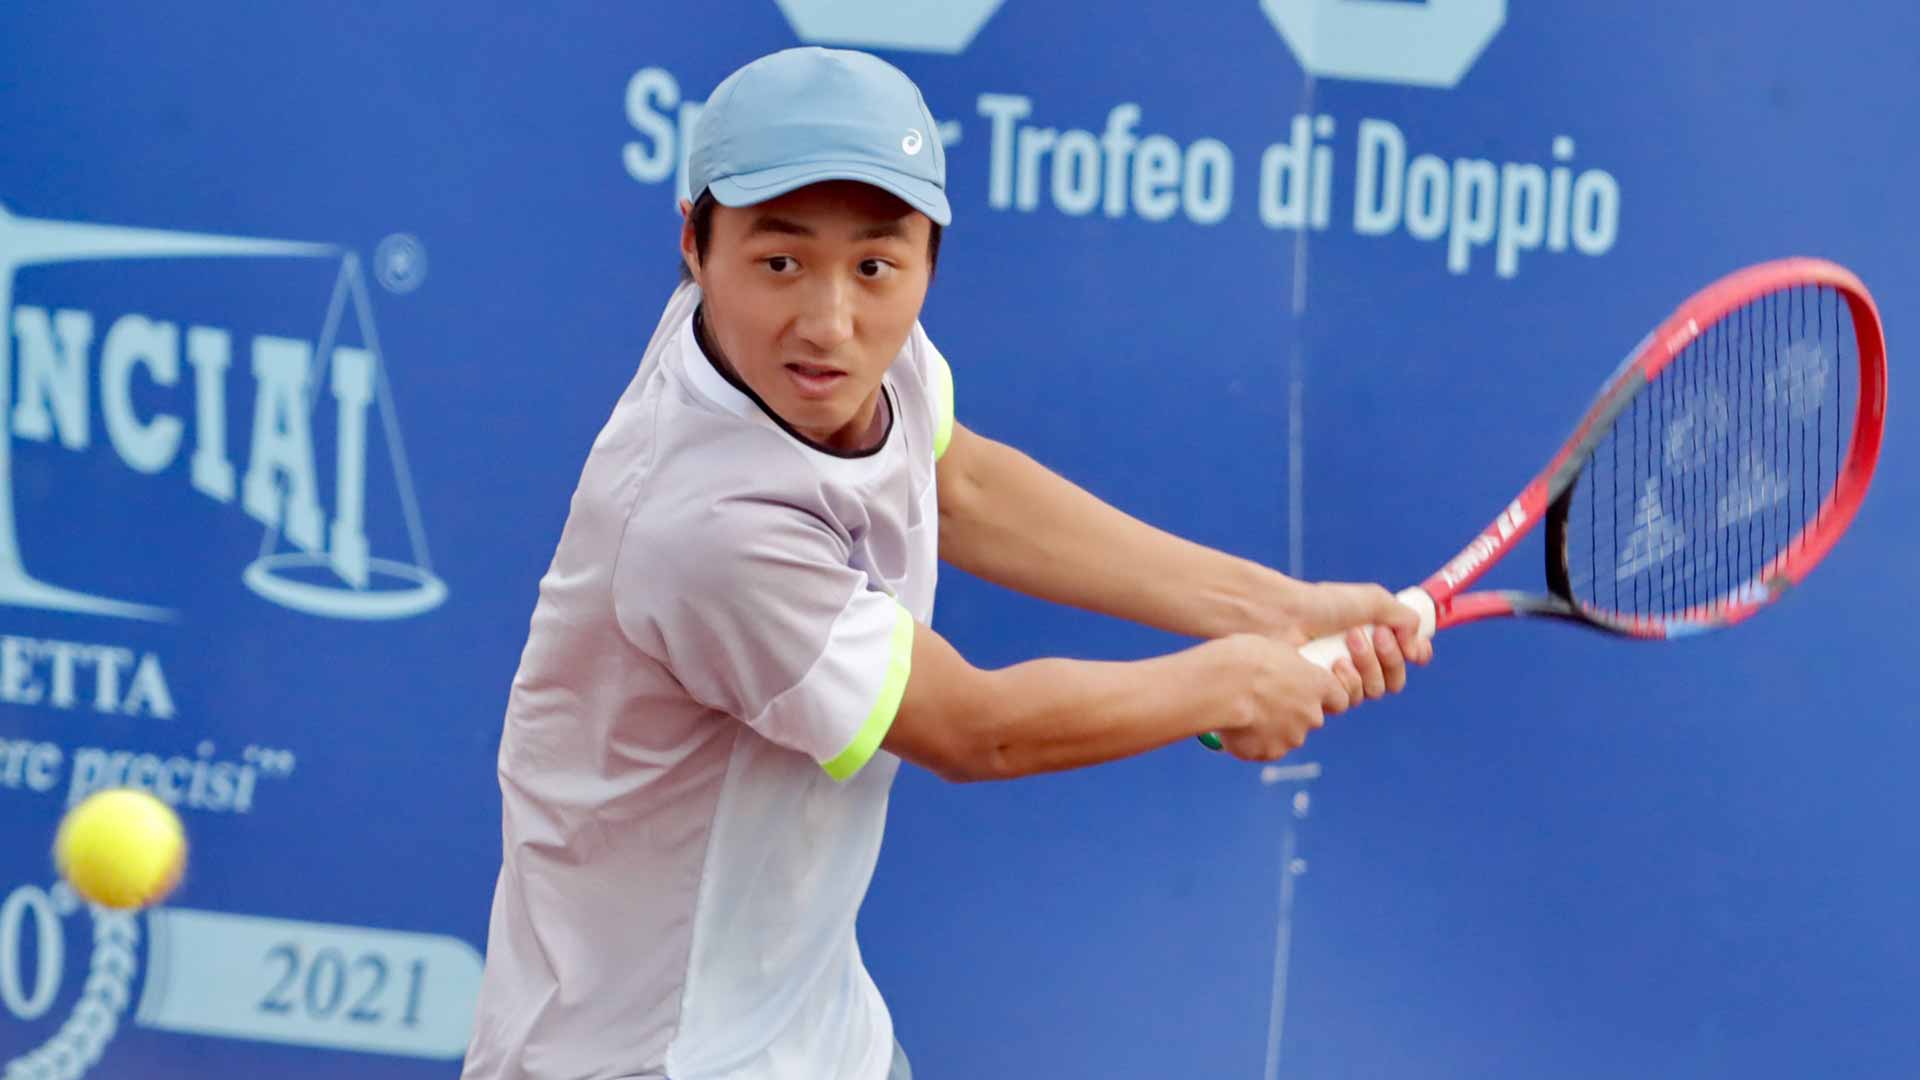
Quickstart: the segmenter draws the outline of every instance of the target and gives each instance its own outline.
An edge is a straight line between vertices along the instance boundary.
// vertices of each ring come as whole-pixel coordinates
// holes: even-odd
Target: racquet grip
[[[1324,670],[1330,670],[1338,660],[1352,658],[1346,643],[1346,632],[1342,631],[1315,639],[1302,646],[1299,651],[1302,657]],[[1420,618],[1419,637],[1428,638],[1434,633],[1437,616],[1437,608],[1431,596],[1424,589],[1415,586],[1396,593],[1396,599],[1417,612]],[[1221,750],[1222,746],[1216,734],[1209,732],[1198,737],[1203,744],[1214,750]]]
[[[1340,659],[1350,659],[1351,655],[1346,643],[1345,631],[1312,640],[1300,648],[1300,656],[1324,670],[1329,670]],[[1437,614],[1436,606],[1430,595],[1423,589],[1416,586],[1401,591],[1394,597],[1401,603],[1415,610],[1420,616],[1419,636],[1426,639],[1434,633]]]

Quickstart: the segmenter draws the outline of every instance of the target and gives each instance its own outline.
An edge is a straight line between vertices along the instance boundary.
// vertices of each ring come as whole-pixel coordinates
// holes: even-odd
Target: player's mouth
[[[848,377],[847,372],[830,366],[791,362],[784,365],[787,374],[801,397],[809,399],[820,399],[828,397],[838,389],[842,381]]]

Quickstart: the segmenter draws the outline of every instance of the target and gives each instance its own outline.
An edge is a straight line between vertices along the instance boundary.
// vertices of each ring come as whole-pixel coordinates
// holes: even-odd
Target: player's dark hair
[[[693,229],[697,259],[703,265],[710,246],[712,219],[716,201],[709,191],[703,191],[693,203],[688,216]],[[683,283],[691,282],[693,278],[692,271],[683,258],[680,264],[680,278]]]
[[[703,265],[710,245],[713,212],[717,203],[710,191],[703,191],[693,204],[689,216],[693,229],[697,260]],[[936,269],[943,231],[943,227],[936,222],[931,222],[928,243],[929,277],[931,281]],[[679,268],[681,282],[693,281],[692,269],[682,260]]]

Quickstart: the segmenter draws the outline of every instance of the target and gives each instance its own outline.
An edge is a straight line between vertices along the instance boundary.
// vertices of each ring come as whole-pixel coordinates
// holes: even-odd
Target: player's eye
[[[775,255],[762,260],[769,269],[777,275],[786,275],[798,269],[798,262],[791,257],[784,255]]]
[[[895,268],[889,263],[883,260],[870,258],[861,261],[858,265],[858,273],[864,278],[872,280],[882,280],[893,272]]]

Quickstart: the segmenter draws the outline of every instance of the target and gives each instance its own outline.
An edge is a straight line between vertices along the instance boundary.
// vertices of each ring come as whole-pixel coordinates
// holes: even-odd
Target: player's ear
[[[701,268],[693,221],[690,216],[684,216],[680,241],[680,253],[686,278],[698,281],[698,275]],[[683,215],[690,209],[690,203],[682,199],[681,204]]]
[[[693,203],[687,199],[679,199],[678,206],[684,220],[690,217]]]

